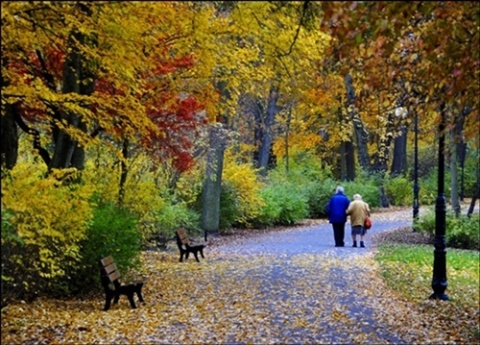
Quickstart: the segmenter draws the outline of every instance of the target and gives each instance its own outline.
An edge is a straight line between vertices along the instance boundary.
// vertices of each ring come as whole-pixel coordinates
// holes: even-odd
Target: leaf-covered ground
[[[146,303],[131,309],[125,296],[107,312],[102,311],[104,301],[100,286],[91,288],[100,290],[97,297],[86,300],[64,300],[39,299],[31,304],[17,303],[2,309],[2,344],[120,344],[124,343],[159,344],[227,343],[232,344],[327,343],[370,344],[405,343],[437,344],[442,343],[463,344],[472,342],[471,334],[466,331],[468,323],[478,323],[479,315],[458,315],[453,303],[427,300],[420,304],[412,304],[387,288],[380,276],[372,248],[363,251],[352,248],[334,248],[328,243],[323,250],[291,253],[287,251],[272,252],[257,250],[253,252],[243,251],[246,237],[223,238],[206,250],[206,258],[199,264],[191,259],[179,264],[177,251],[158,252],[150,251],[144,253],[145,275],[149,278],[143,290]],[[293,229],[272,233],[276,241],[300,233],[303,229]],[[332,237],[327,224],[316,224],[323,236]],[[260,245],[264,237],[254,235],[254,242]]]

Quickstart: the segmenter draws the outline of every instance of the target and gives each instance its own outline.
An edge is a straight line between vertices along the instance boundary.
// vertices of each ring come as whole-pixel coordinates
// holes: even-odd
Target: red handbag
[[[371,228],[372,227],[372,223],[370,217],[366,217],[364,223],[364,228],[367,230]]]

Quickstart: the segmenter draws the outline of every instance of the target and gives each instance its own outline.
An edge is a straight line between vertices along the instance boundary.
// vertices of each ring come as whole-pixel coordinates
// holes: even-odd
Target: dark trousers
[[[345,231],[345,222],[340,222],[342,223],[332,223],[334,235],[335,245],[338,246],[343,246],[345,245],[344,241]]]

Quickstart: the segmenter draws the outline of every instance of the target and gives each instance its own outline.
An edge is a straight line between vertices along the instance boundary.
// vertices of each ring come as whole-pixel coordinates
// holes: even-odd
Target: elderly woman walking
[[[335,247],[344,247],[345,225],[347,220],[347,216],[346,211],[350,203],[350,201],[344,193],[344,188],[339,185],[336,189],[335,195],[331,197],[326,209],[328,215],[329,221],[332,225],[334,234]]]
[[[360,247],[365,247],[364,242],[364,238],[366,231],[364,227],[364,223],[366,218],[370,216],[370,212],[369,205],[363,201],[360,194],[356,194],[353,196],[353,200],[349,205],[345,213],[350,216],[351,230],[353,245],[352,247],[357,247],[357,235],[360,235]]]

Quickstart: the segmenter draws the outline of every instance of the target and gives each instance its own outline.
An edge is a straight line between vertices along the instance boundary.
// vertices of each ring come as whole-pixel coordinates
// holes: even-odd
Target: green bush
[[[350,181],[343,184],[345,193],[351,201],[354,194],[360,194],[365,202],[369,204],[370,208],[379,207],[381,198],[380,189],[378,182],[375,178],[369,179],[358,179],[354,181]]]
[[[464,165],[464,197],[472,197],[475,195],[477,176],[477,171],[480,159],[478,149],[475,149],[473,145],[469,145],[467,152],[466,159]],[[459,177],[460,179],[461,172],[459,172]]]
[[[295,223],[299,220],[304,219],[308,214],[308,204],[306,195],[298,188],[289,183],[279,183],[277,184],[271,184],[261,191],[261,195],[266,203],[266,205],[262,209],[261,215],[257,218],[255,223],[259,225],[290,225]]]
[[[457,248],[468,249],[475,249],[480,250],[479,227],[480,221],[479,214],[475,214],[470,218],[464,215],[463,215],[458,218],[453,217],[449,217],[448,229],[447,236],[449,246]]]
[[[282,208],[280,200],[276,199],[275,194],[271,188],[265,188],[259,193],[266,203],[262,206],[261,211],[257,218],[253,219],[253,223],[255,227],[271,226],[275,224],[280,217],[280,215]]]
[[[447,212],[446,217],[446,237],[447,245],[450,247],[462,249],[475,249],[480,250],[479,227],[479,214],[474,214],[470,218],[465,215],[461,215],[458,219],[452,212]],[[419,218],[414,228],[419,231],[425,232],[431,235],[435,235],[436,223],[435,214],[434,210],[430,210]]]
[[[307,217],[314,218],[326,217],[325,210],[326,206],[336,187],[337,183],[333,180],[332,173],[328,167],[322,165],[320,160],[314,154],[302,153],[290,156],[288,172],[285,167],[286,163],[284,159],[279,159],[277,168],[269,172],[269,176],[270,184],[275,184],[284,183],[296,186],[296,190],[303,194],[307,201],[308,209]],[[275,213],[276,207],[272,202],[266,208],[272,215]]]
[[[326,211],[326,207],[329,201],[335,190],[337,183],[331,179],[327,179],[323,181],[316,181],[311,183],[306,189],[306,194],[308,199],[309,213],[309,218],[324,218],[327,216]]]
[[[157,231],[154,232],[155,240],[159,241],[159,245],[164,247],[166,246],[166,242],[174,238],[176,230],[180,227],[183,227],[187,229],[192,236],[200,232],[199,223],[199,216],[196,211],[188,208],[185,203],[179,203],[175,204],[171,203],[166,203],[159,213],[156,221]]]
[[[420,215],[415,224],[415,230],[427,233],[431,235],[435,235],[435,212],[430,209],[423,213],[425,214]]]
[[[413,204],[413,182],[404,177],[393,177],[395,178],[386,179],[384,184],[385,188],[385,193],[391,205],[400,206],[408,206]]]
[[[113,204],[101,204],[94,210],[94,217],[90,227],[87,231],[87,236],[81,243],[81,249],[80,253],[82,258],[79,266],[80,268],[69,274],[71,279],[57,281],[57,288],[64,293],[72,292],[73,293],[86,292],[85,287],[90,287],[95,291],[95,287],[100,287],[99,282],[99,260],[107,256],[112,255],[115,260],[120,271],[124,274],[130,269],[138,269],[140,264],[139,255],[141,251],[141,234],[137,227],[137,218],[130,212]]]
[[[40,287],[41,278],[32,266],[32,268],[17,264],[18,258],[26,257],[35,258],[35,252],[29,249],[24,240],[19,236],[15,227],[12,221],[13,216],[13,212],[2,208],[1,213],[1,242],[2,272],[1,289],[2,293],[1,304],[2,308],[13,300],[19,298],[29,301],[35,297]]]
[[[419,195],[419,201],[420,205],[434,205],[436,201],[438,194],[438,177],[437,170],[432,170],[429,175],[419,180],[419,188],[420,186]],[[444,178],[445,180],[445,187],[444,194],[447,201],[450,197],[450,188],[447,187],[450,185],[450,175],[447,171]]]

